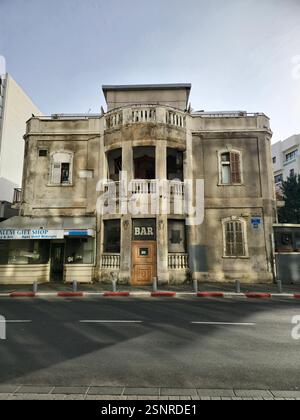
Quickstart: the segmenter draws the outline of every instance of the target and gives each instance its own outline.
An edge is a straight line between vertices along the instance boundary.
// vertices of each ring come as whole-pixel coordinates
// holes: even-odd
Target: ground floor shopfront
[[[154,217],[113,216],[72,218],[51,217],[42,219],[23,217],[13,218],[0,224],[0,284],[26,284],[52,282],[70,283],[74,281],[81,283],[101,282],[109,285],[116,275],[120,285],[150,286],[157,277],[159,285],[174,284],[182,284],[194,280],[201,282],[230,282],[238,280],[244,283],[270,283],[274,281],[273,256],[271,250],[271,233],[266,230],[263,217],[258,214],[254,217],[241,217],[239,211],[233,209],[229,218],[226,210],[207,210],[207,216],[203,225],[189,226],[183,217],[158,216]]]
[[[167,220],[163,223],[157,218],[143,218],[126,220],[121,219],[100,220],[96,228],[96,218],[49,218],[41,219],[17,217],[0,224],[0,284],[25,284],[53,282],[71,283],[75,280],[79,283],[90,283],[97,281],[110,284],[116,274],[120,284],[129,284],[137,286],[151,285],[155,276],[162,283],[183,283],[189,279],[189,267],[187,247],[186,227],[184,220]]]
[[[70,283],[76,280],[80,282],[92,282],[94,275],[96,244],[96,235],[95,222],[93,218],[50,218],[40,219],[16,217],[0,224],[0,284],[25,284],[53,282],[63,282]]]
[[[153,284],[153,278],[157,278],[160,284],[165,284],[184,283],[190,279],[188,248],[188,236],[185,220],[181,219],[172,219],[162,216],[155,218],[133,218],[109,219],[101,221],[102,227],[99,239],[100,247],[100,258],[99,277],[102,282],[110,282],[112,273],[117,271],[119,283],[123,284],[130,284],[136,286],[145,286]]]

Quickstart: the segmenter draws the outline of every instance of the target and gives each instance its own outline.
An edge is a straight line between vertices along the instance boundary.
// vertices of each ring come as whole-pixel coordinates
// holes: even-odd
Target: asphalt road
[[[6,340],[0,340],[0,384],[67,386],[90,386],[171,387],[222,389],[300,389],[300,342],[292,338],[292,318],[300,314],[300,302],[293,300],[250,301],[246,300],[203,300],[191,297],[172,299],[137,298],[133,299],[46,299],[26,300],[0,299],[0,314],[8,320]]]

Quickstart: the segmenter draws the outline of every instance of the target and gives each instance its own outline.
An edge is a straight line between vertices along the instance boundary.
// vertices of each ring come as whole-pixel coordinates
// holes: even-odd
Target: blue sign
[[[257,218],[252,218],[251,221],[251,223],[254,229],[259,229],[262,223],[262,219],[259,217],[255,217]]]

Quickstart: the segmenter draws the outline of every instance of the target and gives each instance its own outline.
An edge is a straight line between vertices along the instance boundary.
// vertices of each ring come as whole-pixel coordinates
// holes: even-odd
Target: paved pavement
[[[218,292],[235,292],[235,283],[199,283],[199,292],[207,291]],[[241,284],[241,293],[255,292],[270,293],[277,293],[278,289],[276,284]],[[55,283],[52,282],[39,285],[38,287],[38,291],[43,293],[54,292],[72,291],[72,284],[64,284],[63,282]],[[84,292],[93,292],[100,293],[110,291],[112,290],[112,284],[93,283],[95,284],[78,284],[78,290]],[[34,286],[30,285],[0,285],[0,293],[25,292],[32,292]],[[160,287],[159,290],[166,291],[185,292],[190,293],[194,291],[192,283],[178,286],[170,286]],[[119,285],[117,290],[127,292],[151,292],[153,287],[138,287]],[[292,294],[296,293],[300,293],[300,284],[290,284],[288,285],[283,285],[283,292]]]
[[[269,301],[225,300],[200,300],[195,297],[181,297],[176,299],[127,298],[121,299],[88,298],[83,300],[69,299],[40,299],[0,300],[0,314],[6,318],[7,340],[0,340],[0,398],[17,399],[33,398],[60,399],[102,399],[106,397],[125,399],[147,398],[153,399],[173,397],[206,398],[300,398],[300,385],[299,372],[300,366],[299,351],[300,341],[292,339],[292,319],[300,313],[300,301],[280,299]]]
[[[237,390],[231,389],[225,390],[215,389],[217,390],[193,389],[147,388],[96,387],[38,387],[32,386],[8,387],[2,386],[2,391],[7,391],[0,394],[0,400],[92,400],[97,400],[101,401],[112,400],[120,401],[125,400],[129,401],[134,400],[154,401],[158,400],[163,401],[182,401],[225,400],[300,400],[300,391],[282,391],[260,390]]]

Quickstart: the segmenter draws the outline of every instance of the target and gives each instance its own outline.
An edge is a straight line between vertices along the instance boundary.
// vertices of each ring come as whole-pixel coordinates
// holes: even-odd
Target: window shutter
[[[241,169],[240,154],[235,152],[231,152],[230,154],[231,172],[231,180],[232,184],[240,184],[241,182]]]
[[[60,184],[61,182],[61,163],[57,162],[53,162],[52,166],[51,183],[54,184]]]

